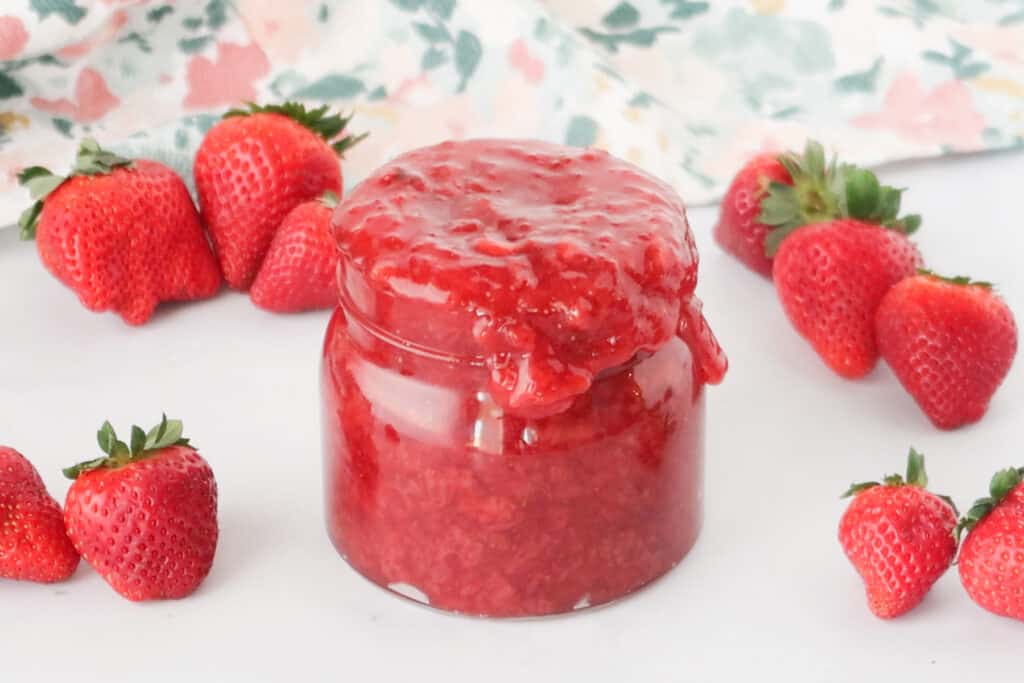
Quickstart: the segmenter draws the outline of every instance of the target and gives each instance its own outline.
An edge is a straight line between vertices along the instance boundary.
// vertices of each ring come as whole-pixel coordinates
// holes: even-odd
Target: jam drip
[[[342,296],[372,323],[409,341],[449,353],[479,357],[489,370],[489,392],[500,406],[516,414],[538,416],[558,413],[589,389],[599,372],[624,364],[639,353],[655,351],[678,334],[693,346],[701,381],[717,382],[725,371],[725,359],[700,311],[700,302],[694,297],[698,260],[681,199],[667,184],[602,151],[513,140],[477,140],[445,143],[404,154],[378,170],[351,193],[334,214],[335,236],[349,269],[342,279]]]

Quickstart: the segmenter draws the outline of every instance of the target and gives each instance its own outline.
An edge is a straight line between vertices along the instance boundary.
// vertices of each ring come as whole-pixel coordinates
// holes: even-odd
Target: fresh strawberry
[[[993,290],[989,283],[972,281],[965,277],[943,278],[921,270],[919,275],[902,281],[887,293],[878,307],[875,321],[877,341],[881,354],[902,384],[937,428],[950,429],[977,421],[985,414],[991,398],[1010,370],[1017,348],[1017,331],[1013,315],[1003,300]]]
[[[746,164],[735,177],[722,201],[719,220],[714,230],[715,239],[722,247],[752,269],[768,277],[772,277],[772,262],[780,243],[799,226],[846,218],[851,218],[896,228],[909,234],[919,226],[919,216],[898,217],[902,190],[880,185],[874,173],[849,164],[827,163],[822,144],[812,140],[807,142],[802,156],[792,152],[757,155]]]
[[[850,220],[840,220],[801,227],[786,238],[776,255],[773,270],[776,289],[786,314],[798,332],[808,340],[827,365],[840,376],[851,379],[864,376],[874,368],[879,356],[875,339],[874,318],[879,303],[888,290],[901,280],[914,275],[922,260],[917,248],[903,233],[876,225]]]
[[[772,259],[765,254],[764,240],[771,227],[761,221],[762,201],[768,193],[770,183],[791,186],[794,182],[777,154],[761,154],[754,157],[744,165],[734,178],[721,202],[719,218],[713,233],[715,239],[722,248],[758,273],[770,278],[772,271]]]
[[[1018,469],[1010,468],[996,473],[990,483],[990,496],[977,501],[959,523],[958,532],[966,529],[969,533],[962,545],[958,562],[961,581],[968,594],[980,606],[996,614],[1024,621],[1024,468]]]
[[[335,138],[342,134],[351,117],[328,115],[326,106],[309,111],[299,103],[289,102],[282,105],[258,106],[250,104],[247,110],[232,110],[210,130],[197,152],[194,170],[202,216],[212,236],[225,278],[231,288],[247,290],[256,276],[281,221],[297,205],[317,198],[327,191],[341,195],[342,175],[339,156],[365,136]]]
[[[211,570],[218,538],[217,489],[211,467],[182,436],[182,422],[165,418],[148,433],[133,425],[130,446],[119,440],[108,421],[98,432],[98,442],[106,456],[65,469],[64,474],[74,480],[65,502],[65,521],[69,538],[85,560],[120,594],[131,601],[183,598],[195,591]]]
[[[326,193],[319,199],[298,205],[285,218],[278,229],[250,291],[251,298],[257,306],[273,312],[294,312],[312,309],[333,308],[337,303],[336,273],[338,260],[337,247],[332,235],[330,223],[333,210],[339,200],[333,193]]]
[[[22,239],[36,239],[42,262],[50,272],[73,290],[88,310],[117,312],[129,325],[145,324],[161,301],[205,299],[217,293],[221,282],[220,272],[187,189],[180,177],[168,168],[152,160],[128,160],[101,149],[93,139],[82,141],[73,172],[67,177],[56,176],[42,167],[27,168],[18,175],[22,184],[28,187],[36,202],[20,218]]]
[[[882,483],[870,482],[853,485],[843,497],[854,496],[840,522],[839,540],[848,558],[864,581],[870,610],[882,619],[898,617],[916,607],[953,562],[957,545],[954,533],[957,523],[957,513],[951,499],[926,491],[927,481],[923,456],[911,449],[908,459],[906,481],[898,475],[887,476]]]
[[[35,468],[19,453],[11,448],[0,446],[0,578],[48,583],[64,581],[73,574],[79,563],[79,556],[65,533],[63,515],[59,504],[47,493],[44,483]]]

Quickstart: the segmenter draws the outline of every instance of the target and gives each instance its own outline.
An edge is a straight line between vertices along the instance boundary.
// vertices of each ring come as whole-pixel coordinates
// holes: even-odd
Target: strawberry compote
[[[366,179],[336,210],[333,226],[341,253],[340,303],[325,338],[323,371],[327,515],[330,537],[350,564],[374,582],[443,609],[487,616],[529,616],[555,613],[611,601],[644,585],[676,565],[697,539],[701,517],[703,449],[703,386],[721,380],[727,365],[696,300],[697,258],[682,202],[669,186],[606,153],[530,141],[478,140],[446,143],[401,155]]]

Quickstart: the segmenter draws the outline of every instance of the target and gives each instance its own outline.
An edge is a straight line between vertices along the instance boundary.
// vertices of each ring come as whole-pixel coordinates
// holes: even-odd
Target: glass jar
[[[339,283],[341,304],[327,328],[322,365],[327,523],[332,542],[350,565],[376,584],[437,608],[471,615],[513,617],[553,614],[609,602],[644,586],[674,567],[696,542],[701,523],[705,384],[719,380],[725,363],[691,293],[696,283],[696,263],[681,204],[668,202],[667,216],[678,210],[684,235],[669,234],[655,273],[683,291],[677,302],[671,290],[666,308],[602,306],[603,301],[620,302],[611,288],[587,311],[596,311],[588,329],[571,310],[557,325],[522,314],[522,301],[548,295],[563,297],[543,310],[570,309],[566,292],[579,297],[577,269],[598,267],[578,255],[590,247],[576,239],[569,257],[561,244],[562,227],[552,245],[540,230],[523,236],[534,270],[555,273],[520,289],[501,310],[501,293],[479,294],[506,268],[504,257],[475,242],[457,258],[461,243],[443,242],[481,208],[482,190],[469,200],[452,197],[440,224],[409,231],[407,225],[425,216],[418,195],[434,199],[441,190],[422,180],[434,166],[401,157],[358,187],[334,215],[341,252]],[[444,164],[486,159],[457,177],[488,177],[488,162],[500,166],[521,148],[493,142],[477,147],[439,147]],[[594,153],[523,143],[557,173],[567,166],[586,167]],[[604,155],[592,158],[636,175],[647,204],[672,191],[635,169]],[[636,348],[616,349],[615,341],[637,333],[662,335]],[[649,239],[642,239],[641,263],[651,263],[649,245],[659,229],[652,218]],[[515,200],[519,219],[546,196]],[[648,310],[667,311],[668,333],[662,334]],[[547,258],[572,258],[561,270],[546,267]],[[482,323],[497,320],[499,310],[510,311],[496,332]],[[504,195],[522,179],[515,176],[500,184]],[[595,274],[585,291],[599,289],[601,274]],[[486,271],[473,254],[487,250]],[[632,256],[621,248],[616,257],[626,264]],[[485,210],[510,209],[494,200]],[[631,283],[632,302],[643,296]],[[686,267],[669,270],[674,257]],[[642,325],[629,317],[642,310]],[[395,183],[413,188],[396,194]],[[404,221],[394,207],[410,212]]]

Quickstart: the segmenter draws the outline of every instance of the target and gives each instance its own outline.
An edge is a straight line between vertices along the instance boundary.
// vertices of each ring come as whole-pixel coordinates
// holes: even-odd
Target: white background
[[[883,680],[1019,681],[1024,624],[988,614],[971,603],[951,570],[916,611],[894,622],[880,622],[867,611],[861,586],[835,539],[845,485],[902,469],[910,444],[925,452],[934,490],[951,494],[962,508],[982,493],[993,470],[1023,463],[1024,360],[1019,359],[981,424],[948,434],[934,430],[883,365],[864,381],[847,382],[830,373],[785,321],[771,285],[725,256],[709,240],[716,209],[698,209],[691,216],[703,258],[699,293],[732,365],[725,383],[708,391],[707,520],[702,538],[686,562],[654,586],[611,607],[550,619],[504,622],[446,616],[393,597],[362,580],[337,556],[327,540],[322,521],[318,401],[318,351],[327,313],[280,317],[256,310],[243,295],[225,293],[210,302],[165,308],[143,329],[128,328],[116,316],[90,314],[40,266],[32,244],[18,243],[12,230],[0,231],[0,442],[20,449],[34,461],[58,500],[68,488],[59,467],[97,455],[93,434],[102,421],[149,426],[162,411],[180,419],[219,477],[222,539],[213,573],[197,594],[183,601],[136,605],[120,598],[84,563],[69,583],[49,587],[0,581],[0,681],[138,681],[176,680],[185,671],[204,681],[433,680],[462,681],[578,680],[625,681],[860,681],[881,675]],[[1007,154],[884,168],[883,180],[910,187],[905,204],[926,216],[917,240],[932,268],[995,281],[1017,316],[1024,318],[1024,221],[1020,216],[1024,153]]]

